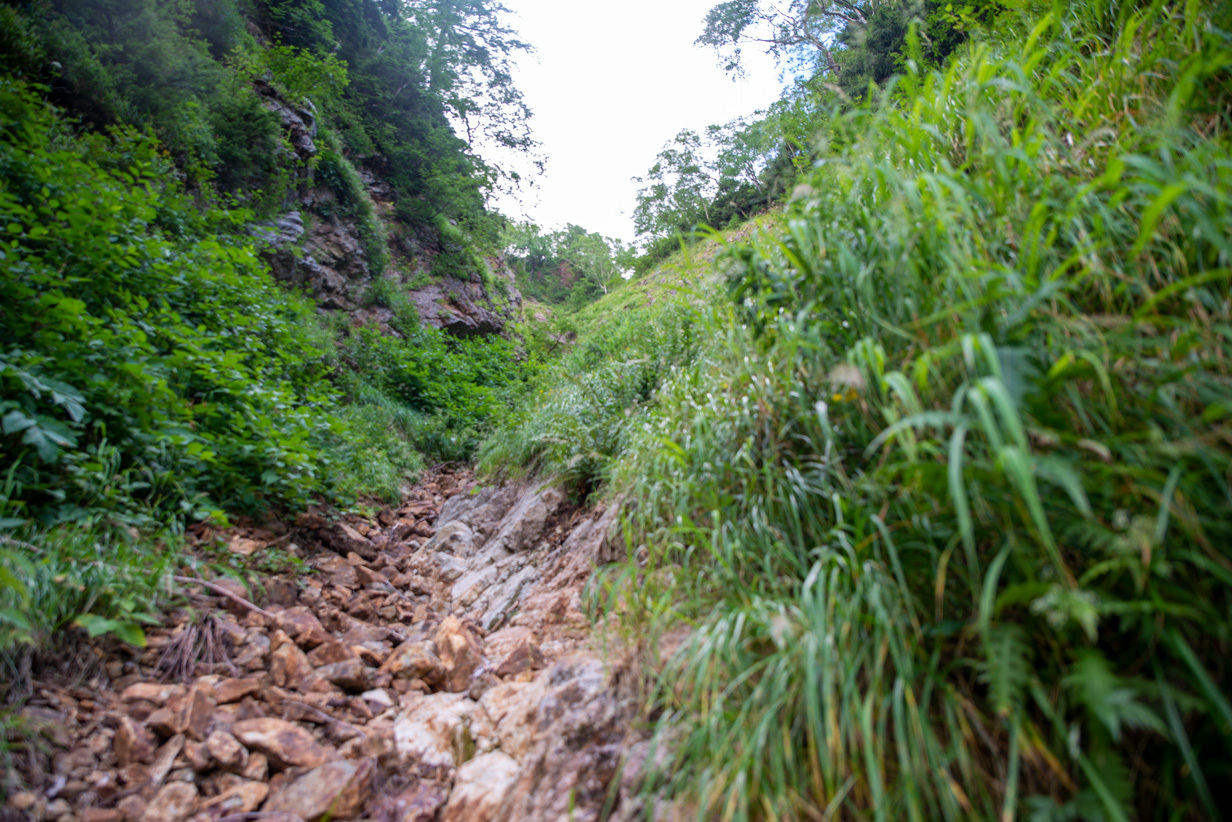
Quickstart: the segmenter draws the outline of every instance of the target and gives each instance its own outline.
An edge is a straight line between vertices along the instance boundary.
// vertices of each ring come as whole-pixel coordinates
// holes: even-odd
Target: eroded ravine
[[[364,819],[394,822],[599,819],[605,808],[618,819],[642,816],[632,790],[646,743],[631,730],[636,701],[618,687],[582,613],[581,592],[595,565],[605,561],[615,512],[575,509],[557,489],[529,483],[477,489],[470,474],[443,472],[422,483],[401,504],[371,520],[330,521],[316,513],[303,514],[292,528],[228,533],[230,549],[241,556],[272,548],[302,557],[313,573],[291,572],[267,576],[253,589],[219,578],[191,593],[191,608],[167,614],[167,626],[150,630],[147,650],[90,648],[100,663],[91,670],[42,675],[23,713],[29,733],[47,744],[31,748],[19,764],[28,787],[7,809],[24,819],[94,822]]]

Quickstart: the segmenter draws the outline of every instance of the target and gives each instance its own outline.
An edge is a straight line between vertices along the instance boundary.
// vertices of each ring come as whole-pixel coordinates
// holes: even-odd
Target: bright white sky
[[[746,49],[747,78],[733,82],[719,67],[715,51],[692,44],[702,31],[704,14],[720,0],[619,0],[610,3],[587,0],[504,0],[514,14],[509,21],[521,38],[536,47],[535,54],[519,56],[515,82],[533,111],[532,128],[549,162],[536,188],[524,191],[522,204],[500,199],[495,205],[510,218],[530,219],[549,230],[570,223],[630,242],[634,237],[632,218],[638,186],[629,178],[644,174],[665,142],[685,126],[697,130],[766,108],[777,98],[780,88],[772,58]]]

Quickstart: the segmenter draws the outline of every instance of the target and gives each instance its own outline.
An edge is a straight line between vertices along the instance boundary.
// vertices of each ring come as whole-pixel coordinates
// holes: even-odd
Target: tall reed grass
[[[966,53],[943,72],[909,71],[868,106],[830,119],[826,159],[799,190],[787,230],[732,248],[726,259],[734,304],[717,311],[695,362],[674,372],[628,432],[615,484],[637,500],[629,569],[611,578],[626,625],[654,650],[671,629],[688,628],[685,642],[658,660],[650,707],[673,757],[659,784],[711,819],[1219,819],[1232,792],[1232,319],[1232,22],[1227,4],[1092,1],[1058,4]]]

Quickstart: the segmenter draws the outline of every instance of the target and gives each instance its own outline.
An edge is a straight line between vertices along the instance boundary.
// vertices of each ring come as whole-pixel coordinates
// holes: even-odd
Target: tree
[[[517,274],[523,292],[537,299],[553,303],[567,303],[577,308],[609,292],[621,283],[624,274],[632,265],[634,251],[618,239],[606,237],[573,224],[559,230],[545,233],[533,223],[512,223],[507,226],[503,237],[506,251],[506,258]]]
[[[695,43],[719,50],[725,70],[739,74],[743,72],[742,46],[752,44],[763,46],[780,61],[798,64],[813,70],[840,75],[840,66],[835,56],[835,36],[847,27],[863,27],[876,5],[896,0],[792,0],[786,9],[766,0],[729,0],[714,7],[704,18],[705,28]]]
[[[704,19],[704,30],[695,43],[717,49],[725,70],[742,75],[742,48],[750,44],[764,48],[784,66],[803,71],[805,82],[821,80],[852,98],[862,97],[870,82],[878,85],[900,70],[905,56],[907,36],[913,24],[920,34],[922,59],[931,66],[941,63],[965,38],[969,26],[989,22],[1001,8],[999,0],[972,0],[958,5],[945,0],[791,0],[785,8],[769,0],[729,0],[713,7]]]
[[[706,157],[706,147],[697,133],[689,129],[683,129],[666,144],[645,176],[633,179],[642,186],[638,193],[638,204],[634,213],[635,228],[639,233],[659,237],[690,231],[698,225],[710,222],[709,201],[717,189],[719,181]]]
[[[408,224],[419,225],[454,219],[471,237],[490,236],[493,243],[499,226],[485,208],[486,196],[495,188],[515,186],[517,157],[528,156],[538,165],[529,129],[530,112],[513,84],[510,65],[514,55],[529,48],[503,22],[505,7],[491,0],[258,0],[261,24],[270,38],[318,53],[335,53],[347,65],[349,81],[336,121],[345,149],[369,168],[384,175],[396,189],[397,216]]]
[[[510,12],[503,4],[489,0],[401,0],[401,13],[427,37],[429,52],[424,65],[428,89],[442,100],[472,150],[483,147],[532,155],[539,144],[532,138],[529,126],[531,112],[512,80],[512,61],[515,54],[532,52],[532,47],[517,37],[515,32],[504,23],[504,16]],[[519,175],[497,168],[500,178],[516,183]],[[543,160],[535,155],[531,161],[542,172]]]
[[[627,257],[626,249],[618,239],[604,237],[596,232],[572,234],[562,251],[562,256],[578,269],[583,277],[596,285],[606,296],[622,278],[623,271],[622,260]],[[571,229],[579,228],[571,225]]]
[[[785,143],[778,116],[764,116],[759,112],[751,117],[738,118],[725,124],[708,126],[703,136],[688,129],[683,130],[667,143],[646,175],[635,179],[642,184],[633,216],[638,234],[661,240],[678,233],[687,234],[699,225],[722,226],[734,217],[745,217],[770,202],[770,188],[765,171]]]

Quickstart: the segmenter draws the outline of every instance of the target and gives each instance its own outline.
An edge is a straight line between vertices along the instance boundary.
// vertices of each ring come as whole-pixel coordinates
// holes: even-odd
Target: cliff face
[[[337,208],[338,195],[334,188],[317,179],[312,168],[319,155],[316,114],[309,108],[292,105],[269,86],[257,86],[265,107],[279,116],[285,129],[287,149],[294,154],[294,167],[300,169],[297,194],[279,217],[259,229],[267,243],[265,255],[275,276],[281,281],[308,291],[324,310],[343,311],[384,323],[393,316],[389,309],[364,307],[366,293],[382,277],[407,296],[424,322],[459,336],[503,333],[523,301],[513,273],[501,258],[487,257],[485,270],[460,271],[453,265],[448,273],[434,272],[436,258],[447,251],[447,243],[432,226],[408,227],[391,219],[395,204],[392,188],[377,172],[361,167],[356,172],[373,204],[376,217],[384,224],[386,238],[382,238],[392,262],[383,274],[375,275],[364,240],[362,220]]]

